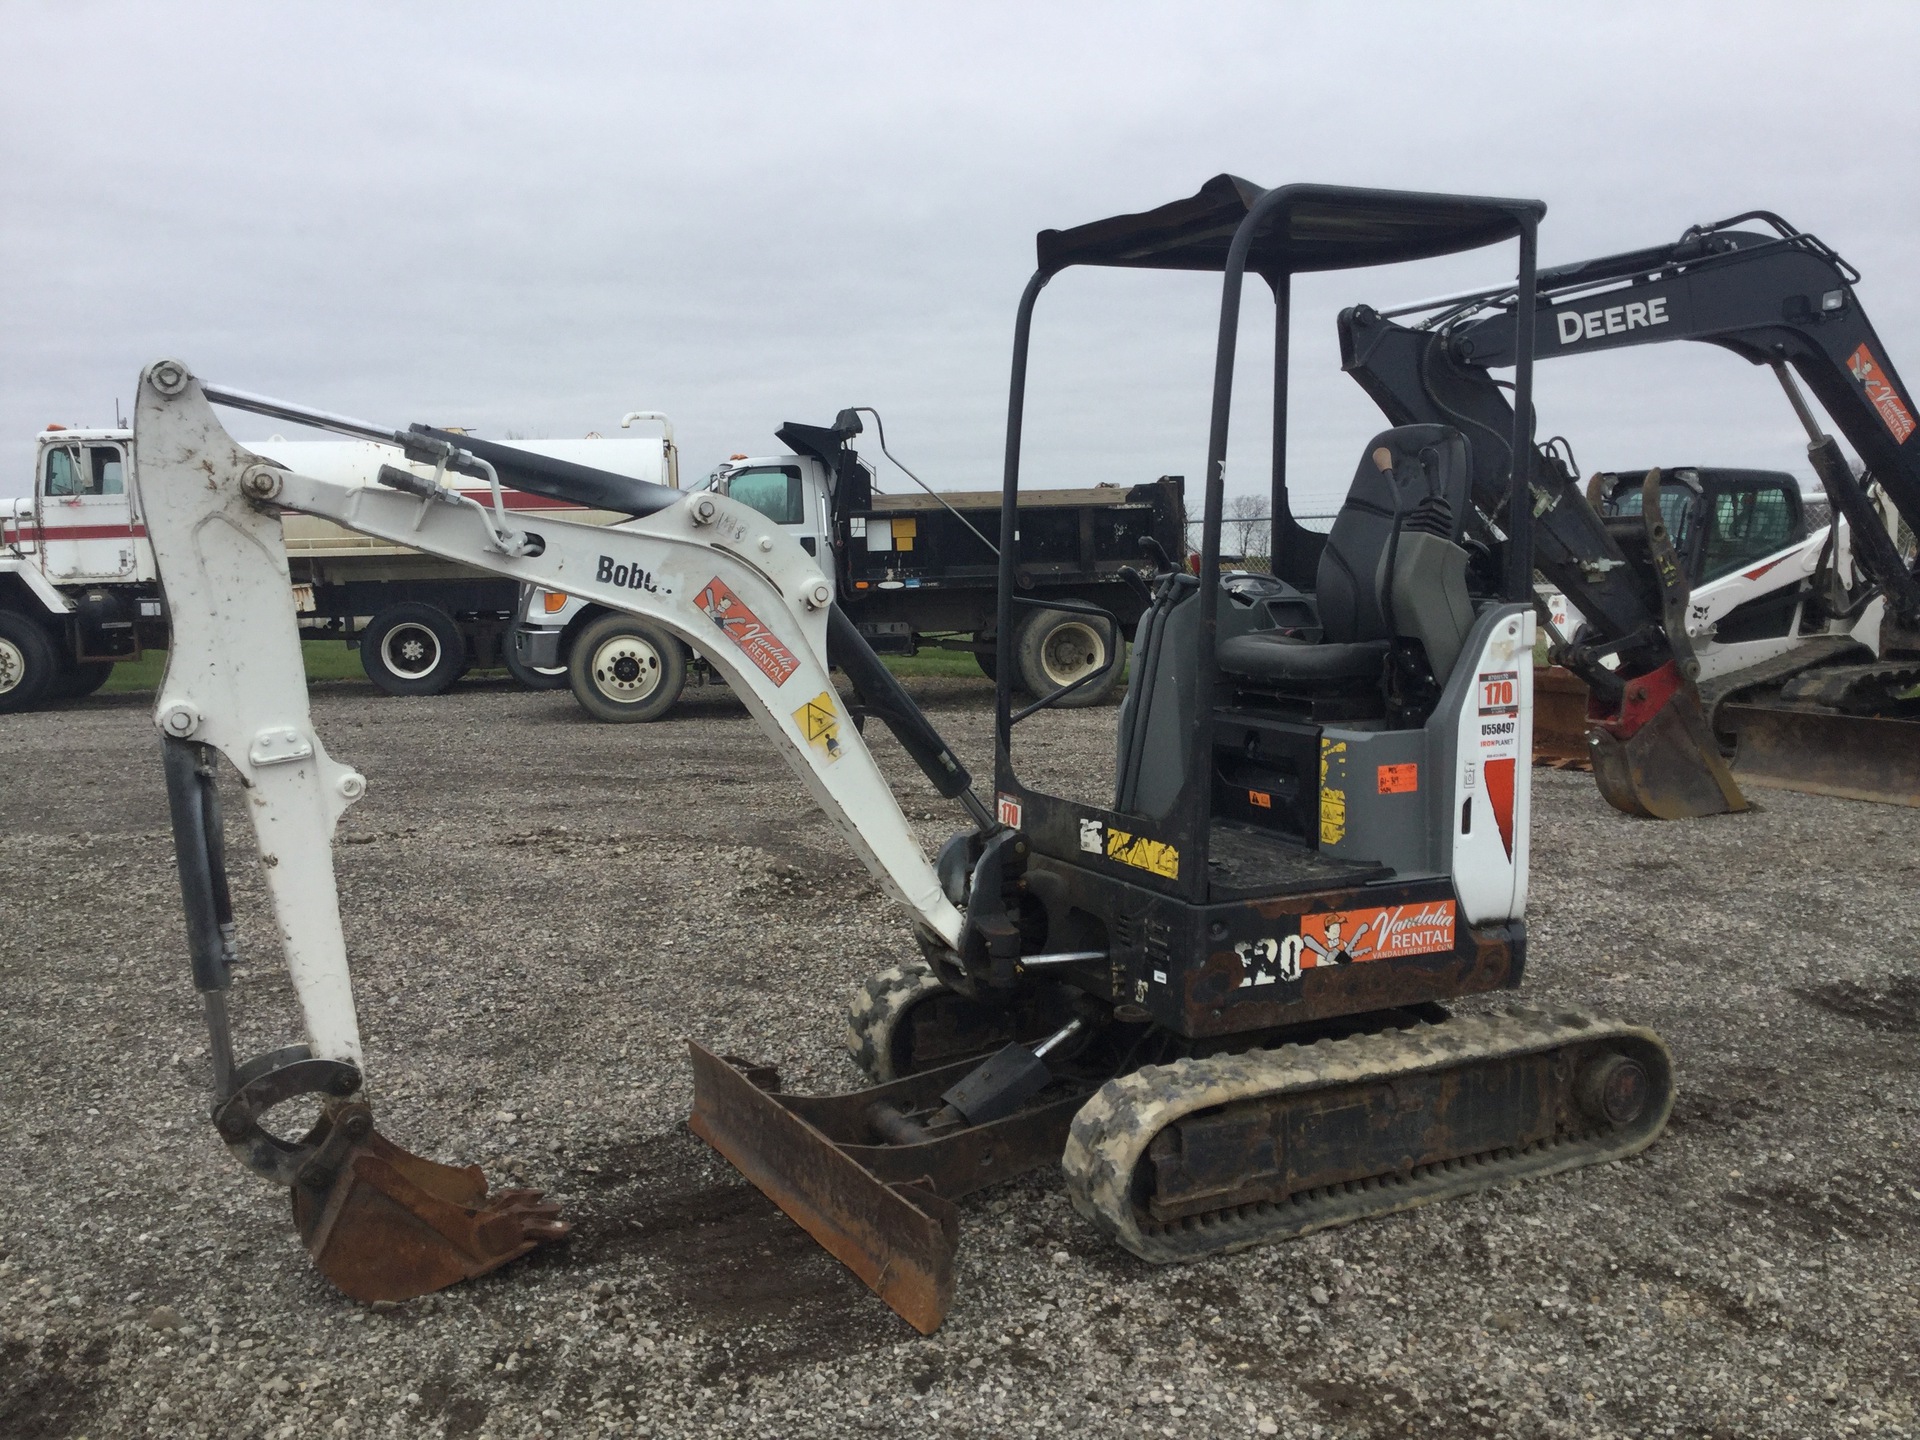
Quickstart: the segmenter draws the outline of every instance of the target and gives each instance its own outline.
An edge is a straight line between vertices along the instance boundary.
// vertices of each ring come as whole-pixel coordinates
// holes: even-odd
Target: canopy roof
[[[1515,237],[1525,216],[1538,220],[1547,208],[1539,201],[1318,185],[1283,186],[1286,197],[1253,241],[1246,268],[1265,275],[1381,265],[1459,252]],[[1221,174],[1207,181],[1195,195],[1137,214],[1116,216],[1064,230],[1043,230],[1036,239],[1040,269],[1052,271],[1075,265],[1223,271],[1234,233],[1253,207],[1268,192],[1236,176]]]

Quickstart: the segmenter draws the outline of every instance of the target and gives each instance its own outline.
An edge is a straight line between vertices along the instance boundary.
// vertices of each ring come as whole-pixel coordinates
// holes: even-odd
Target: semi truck
[[[753,508],[818,558],[839,602],[873,650],[884,655],[912,655],[927,647],[971,652],[990,678],[999,653],[1012,655],[1015,686],[1035,697],[1069,689],[1059,704],[1084,707],[1109,699],[1122,682],[1126,641],[1151,598],[1135,567],[1180,563],[1186,551],[1182,477],[1170,475],[1139,484],[1025,491],[1011,517],[1020,547],[1015,643],[997,652],[996,589],[1003,521],[1000,491],[879,491],[873,468],[851,445],[864,428],[857,410],[845,410],[827,427],[788,422],[775,433],[786,452],[757,457],[735,455],[708,477],[703,487]],[[568,685],[587,714],[607,722],[650,721],[669,713],[690,679],[713,679],[700,653],[634,614],[555,590],[528,586],[513,639],[515,670],[553,688]],[[630,576],[626,583],[642,589],[647,577]]]
[[[0,500],[0,714],[92,693],[105,682],[115,666],[169,642],[168,615],[146,529],[138,483],[138,459],[131,429],[50,426],[36,437],[33,488],[28,496]],[[388,694],[440,694],[471,667],[504,664],[520,672],[507,638],[521,596],[513,583],[325,522],[294,515],[285,528],[290,574],[304,637],[340,640],[357,649],[369,679]],[[660,437],[516,441],[515,450],[672,486],[679,483],[671,423],[656,411],[634,411],[621,422],[659,421]],[[287,440],[277,437],[254,444],[257,451],[293,468],[345,483],[372,484],[382,465],[403,466],[426,478],[433,467],[407,461],[396,446],[360,440]],[[606,523],[622,517],[511,488],[502,495],[510,511],[567,510],[570,518]],[[465,493],[490,500],[490,487],[461,476]]]

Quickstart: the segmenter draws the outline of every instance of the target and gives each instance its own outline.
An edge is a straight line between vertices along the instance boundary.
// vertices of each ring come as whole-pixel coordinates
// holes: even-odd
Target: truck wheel
[[[1043,610],[1032,616],[1022,628],[1016,650],[1019,678],[1024,689],[1038,699],[1105,667],[1110,659],[1105,626],[1090,618],[1065,611]],[[1118,687],[1122,666],[1116,666],[1111,677],[1088,685],[1057,704],[1064,708],[1082,708],[1105,702]]]
[[[573,641],[568,668],[568,681],[577,701],[588,714],[603,722],[628,723],[652,721],[666,714],[677,700],[686,682],[686,652],[676,639],[632,616],[617,612],[604,615],[588,624]]]
[[[78,699],[92,694],[99,690],[114,670],[114,661],[81,663],[63,670],[55,677],[50,689],[50,699]]]
[[[977,664],[982,673],[990,680],[997,680],[997,649],[991,648],[984,650],[978,650],[973,652]],[[977,634],[973,637],[976,642],[993,646],[994,637],[984,634]]]
[[[51,639],[36,622],[16,612],[0,610],[0,713],[15,713],[31,709],[47,698],[57,674],[57,658]]]
[[[504,664],[515,680],[528,689],[539,691],[551,691],[566,688],[569,683],[568,669],[565,665],[549,668],[535,668],[527,665],[519,658],[510,635],[502,648]]]
[[[448,690],[466,667],[466,647],[454,619],[436,607],[418,602],[406,602],[389,607],[375,616],[360,640],[360,660],[370,680],[385,693],[398,696],[438,695]]]

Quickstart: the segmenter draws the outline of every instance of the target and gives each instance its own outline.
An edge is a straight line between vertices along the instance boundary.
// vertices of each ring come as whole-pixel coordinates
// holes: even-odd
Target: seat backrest
[[[1445,500],[1451,518],[1447,540],[1458,543],[1468,511],[1471,475],[1468,444],[1458,430],[1442,425],[1409,425],[1382,432],[1367,444],[1345,502],[1333,525],[1319,563],[1315,594],[1326,641],[1338,643],[1394,638],[1387,618],[1382,561],[1392,543],[1397,512],[1403,522],[1424,499]],[[1375,457],[1383,449],[1388,452],[1391,470],[1383,470]]]

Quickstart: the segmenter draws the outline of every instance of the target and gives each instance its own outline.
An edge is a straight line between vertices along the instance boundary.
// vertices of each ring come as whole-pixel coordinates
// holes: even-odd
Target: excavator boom
[[[479,1169],[428,1162],[393,1145],[374,1130],[330,850],[336,820],[367,788],[362,776],[331,758],[313,726],[279,513],[293,509],[426,552],[644,616],[702,654],[723,676],[884,889],[910,912],[927,947],[957,946],[963,926],[829,676],[829,648],[943,794],[960,798],[984,818],[967,774],[834,607],[831,586],[812,557],[755,511],[720,494],[683,494],[567,466],[515,479],[647,513],[610,529],[542,516],[537,533],[511,527],[509,516],[394,466],[381,472],[382,489],[297,476],[245,450],[221,426],[208,399],[382,440],[499,482],[498,468],[459,437],[421,430],[391,432],[201,384],[178,362],[159,362],[143,374],[136,410],[147,524],[173,617],[173,641],[154,713],[161,732],[196,987],[202,992],[215,1062],[214,1123],[236,1158],[262,1177],[290,1189],[297,1226],[319,1269],[344,1292],[365,1300],[400,1300],[481,1274],[567,1232],[554,1207],[529,1190],[490,1194]],[[306,1039],[236,1065],[226,1009],[235,938],[214,763],[218,754],[239,774]],[[306,1096],[320,1101],[321,1120],[300,1142],[282,1140],[262,1122],[270,1108]],[[501,467],[520,463],[502,447],[492,452]]]
[[[1885,617],[1873,639],[1879,654],[1914,649],[1920,622],[1920,582],[1899,552],[1873,486],[1911,527],[1920,519],[1920,449],[1908,443],[1916,424],[1906,391],[1853,288],[1860,275],[1822,241],[1758,210],[1692,230],[1675,243],[1542,270],[1532,318],[1532,352],[1542,359],[1677,340],[1708,342],[1774,369],[1809,436],[1808,457],[1829,498],[1837,524],[1823,559],[1823,576],[1850,569],[1856,578],[1835,615],[1818,628],[1812,609],[1796,618],[1793,639],[1849,636],[1871,602]],[[1735,773],[1749,782],[1920,805],[1905,756],[1912,722],[1892,717],[1879,726],[1851,719],[1846,746],[1851,772],[1837,780],[1811,750],[1799,765],[1790,756],[1822,717],[1818,705],[1788,701],[1789,716],[1741,691],[1794,675],[1830,653],[1814,647],[1749,678],[1718,676],[1707,694],[1687,629],[1689,595],[1656,505],[1642,506],[1639,526],[1603,517],[1558,457],[1543,454],[1534,466],[1533,542],[1537,567],[1586,617],[1588,635],[1555,653],[1593,692],[1587,741],[1603,794],[1624,811],[1668,818],[1745,808]],[[1450,423],[1474,437],[1475,502],[1490,516],[1508,491],[1513,410],[1491,371],[1513,363],[1522,321],[1511,289],[1493,289],[1385,313],[1360,305],[1339,316],[1343,365],[1395,423]],[[1795,379],[1796,374],[1868,467],[1856,477],[1833,437],[1822,432]],[[1720,736],[1747,734],[1729,771]],[[1733,227],[1764,221],[1776,234]],[[1781,585],[1807,583],[1783,568]]]

